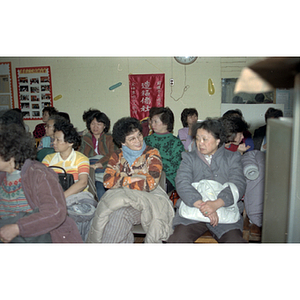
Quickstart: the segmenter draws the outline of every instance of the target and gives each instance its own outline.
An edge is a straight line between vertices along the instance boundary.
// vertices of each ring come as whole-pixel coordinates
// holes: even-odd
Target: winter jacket
[[[193,207],[194,202],[198,200],[202,200],[202,196],[192,185],[193,182],[198,182],[203,179],[214,180],[222,184],[229,182],[234,183],[238,190],[240,200],[243,196],[246,188],[246,181],[244,176],[240,153],[226,150],[223,144],[212,156],[211,164],[209,165],[202,154],[197,150],[182,153],[182,161],[177,172],[176,181],[176,190],[180,197],[176,204],[176,208],[180,206],[181,201],[184,201],[186,205]],[[231,230],[236,229],[243,230],[243,217],[238,222],[231,224],[218,224],[215,228],[209,224],[206,224],[209,230],[215,234],[219,238],[225,233]],[[235,202],[229,186],[219,193],[218,198],[221,198],[224,202],[226,207],[231,205]],[[198,222],[181,217],[180,216],[178,210],[177,211],[173,223],[173,227],[180,224],[187,225]],[[243,210],[243,204],[239,200],[238,205],[241,214]]]
[[[29,237],[36,236],[50,232],[51,236],[52,242],[57,243],[68,242],[66,243],[77,242],[82,242],[82,240],[75,222],[71,218],[67,217],[67,213],[66,202],[63,191],[59,182],[57,174],[53,170],[49,169],[40,162],[27,159],[24,164],[21,170],[21,177],[23,190],[26,198],[29,204],[32,209],[38,208],[39,212],[32,214],[17,221],[18,227],[19,225],[20,236],[25,237]],[[0,176],[0,182],[4,181],[5,173],[1,171]]]

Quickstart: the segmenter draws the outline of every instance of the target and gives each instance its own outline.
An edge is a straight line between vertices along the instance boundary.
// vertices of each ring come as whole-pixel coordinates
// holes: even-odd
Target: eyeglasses
[[[49,128],[55,126],[53,125],[48,125],[48,124],[44,127]]]
[[[132,136],[128,138],[126,138],[126,141],[131,144],[135,143],[137,141],[138,139],[138,141],[143,139],[143,135],[140,133],[139,132],[138,136],[134,137],[135,136]]]

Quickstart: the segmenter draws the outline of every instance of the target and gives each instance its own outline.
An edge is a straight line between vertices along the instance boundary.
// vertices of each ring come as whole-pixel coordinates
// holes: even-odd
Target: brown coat
[[[105,155],[99,161],[103,166],[105,169],[110,158],[113,153],[117,148],[113,141],[113,139],[112,135],[107,133],[103,133],[100,137],[98,141],[98,151],[101,155]],[[81,145],[78,151],[82,153],[89,158],[94,156],[97,155],[97,154],[94,149],[92,138],[92,134],[90,132],[88,133],[82,137]]]

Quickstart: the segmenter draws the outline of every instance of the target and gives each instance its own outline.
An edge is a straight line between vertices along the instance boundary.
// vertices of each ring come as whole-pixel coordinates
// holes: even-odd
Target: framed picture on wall
[[[12,85],[11,66],[11,62],[0,62],[0,110],[5,110],[9,109],[14,108],[14,104],[13,91]]]
[[[18,89],[18,95],[19,107],[24,114],[24,120],[42,120],[42,111],[44,107],[49,106],[53,106],[52,88],[51,81],[51,77],[50,66],[45,67],[36,67],[20,68],[16,68],[17,81]]]

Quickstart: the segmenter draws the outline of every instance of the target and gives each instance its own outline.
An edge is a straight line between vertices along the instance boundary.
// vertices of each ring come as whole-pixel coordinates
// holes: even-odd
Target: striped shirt
[[[58,166],[64,168],[66,172],[73,175],[75,183],[76,182],[78,181],[80,175],[85,174],[89,175],[89,169],[90,167],[89,160],[86,156],[79,152],[72,149],[72,151],[68,158],[64,161],[59,153],[55,153],[47,155],[43,160],[42,163],[48,167],[51,166]],[[63,171],[59,169],[52,169],[57,173],[62,173]],[[88,187],[84,190],[85,192],[88,188]]]
[[[17,170],[10,174],[6,173],[3,181],[0,185],[0,218],[4,219],[16,216],[19,212],[23,211],[28,212],[33,212],[27,201],[23,191],[21,180],[20,171]]]

